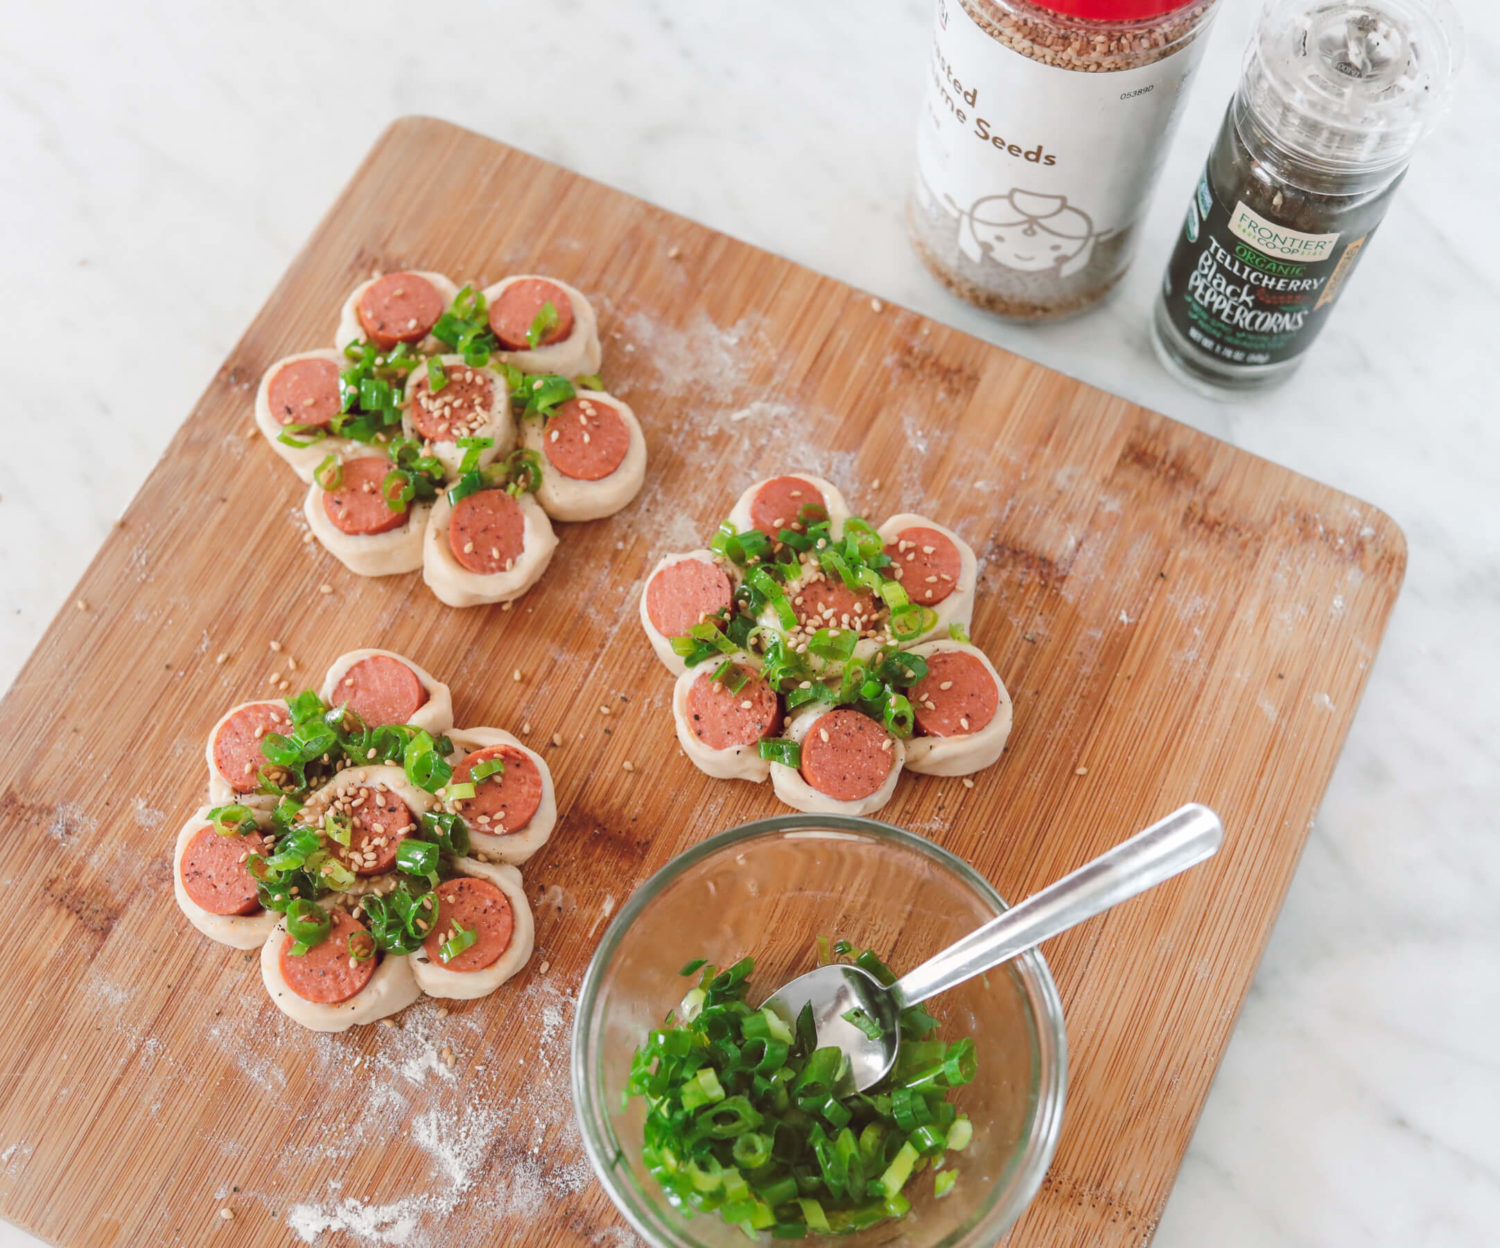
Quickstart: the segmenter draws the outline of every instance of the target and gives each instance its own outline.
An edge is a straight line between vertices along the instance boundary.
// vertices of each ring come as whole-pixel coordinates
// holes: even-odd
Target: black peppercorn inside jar
[[[1243,77],[1193,196],[1151,322],[1154,345],[1168,370],[1195,389],[1216,395],[1264,388],[1288,377],[1332,314],[1396,192],[1419,140],[1445,107],[1462,52],[1458,17],[1446,0],[1270,0],[1246,56]]]
[[[999,315],[1028,321],[1064,317],[1094,305],[1114,286],[1130,263],[1136,235],[1199,54],[1215,0],[939,0],[930,78],[919,127],[916,176],[908,209],[911,238],[920,257],[952,292]]]

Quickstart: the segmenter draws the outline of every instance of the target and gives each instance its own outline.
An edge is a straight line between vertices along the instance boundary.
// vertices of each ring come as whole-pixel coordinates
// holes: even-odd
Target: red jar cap
[[[1035,6],[1063,15],[1092,21],[1119,22],[1146,20],[1189,7],[1204,0],[1030,0]]]

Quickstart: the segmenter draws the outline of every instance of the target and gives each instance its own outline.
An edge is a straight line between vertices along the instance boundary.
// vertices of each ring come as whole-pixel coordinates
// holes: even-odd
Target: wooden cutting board
[[[957,851],[1017,900],[1189,798],[1216,806],[1230,835],[1212,864],[1051,943],[1046,951],[1068,1011],[1071,1087],[1062,1141],[1043,1191],[1008,1242],[1019,1248],[1143,1245],[1151,1236],[1348,728],[1404,571],[1403,535],[1377,509],[1133,405],[554,166],[444,123],[409,118],[384,135],[215,378],[0,706],[0,901],[8,942],[0,998],[0,1214],[60,1245],[285,1244],[315,1233],[320,1244],[632,1243],[584,1162],[566,1087],[571,1000],[610,911],[670,857],[714,830],[781,810],[768,787],[710,781],[678,755],[669,725],[669,684],[635,622],[639,581],[662,553],[697,546],[751,479],[799,467],[831,477],[865,516],[924,510],[961,532],[983,567],[973,631],[1013,691],[1017,723],[1005,758],[967,790],[956,780],[906,777],[884,815]],[[173,832],[204,795],[203,737],[224,707],[268,692],[277,671],[314,683],[336,653],[366,644],[406,651],[454,686],[458,723],[528,724],[556,774],[562,818],[551,845],[525,869],[539,928],[529,971],[491,999],[337,1037],[315,1036],[286,1022],[265,999],[253,958],[199,938],[173,907],[168,854]],[[300,535],[301,485],[252,433],[253,386],[274,358],[330,342],[342,294],[375,268],[425,267],[487,282],[524,269],[558,274],[592,294],[601,313],[606,381],[642,415],[651,453],[650,480],[637,503],[611,520],[567,527],[550,573],[514,610],[442,608],[414,576],[358,580]]]

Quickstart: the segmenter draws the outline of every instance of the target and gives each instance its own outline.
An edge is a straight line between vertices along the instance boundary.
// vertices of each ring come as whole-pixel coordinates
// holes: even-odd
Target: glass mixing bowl
[[[640,1161],[644,1111],[638,1097],[621,1107],[631,1060],[636,1049],[696,981],[679,975],[685,962],[701,957],[723,967],[748,954],[756,959],[751,998],[755,1002],[815,963],[818,935],[873,949],[900,974],[1000,913],[1007,904],[986,881],[960,859],[918,835],[869,819],[795,815],[755,821],[716,835],[669,862],[632,895],[605,934],[582,983],[570,1055],[573,1095],[590,1161],[616,1206],[648,1243],[666,1248],[745,1248],[745,1235],[710,1213],[691,1216],[672,1207]],[[934,1199],[931,1170],[916,1176],[905,1190],[913,1206],[907,1218],[839,1239],[851,1245],[898,1242],[915,1247],[992,1245],[1005,1233],[1038,1190],[1055,1148],[1066,1094],[1066,1037],[1059,995],[1043,957],[1035,950],[928,1002],[944,1039],[975,1038],[978,1078],[956,1094],[957,1107],[974,1122],[974,1140],[963,1153],[948,1155],[959,1180],[945,1197]]]

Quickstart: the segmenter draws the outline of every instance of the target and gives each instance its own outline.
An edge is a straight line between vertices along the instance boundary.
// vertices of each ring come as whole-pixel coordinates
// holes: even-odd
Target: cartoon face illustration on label
[[[1068,203],[1065,196],[1040,194],[1015,188],[1005,195],[990,195],[978,198],[967,212],[961,213],[958,241],[961,252],[974,262],[987,258],[1008,268],[1024,272],[1040,272],[1057,268],[1065,277],[1086,264],[1096,239],[1090,217]]]

